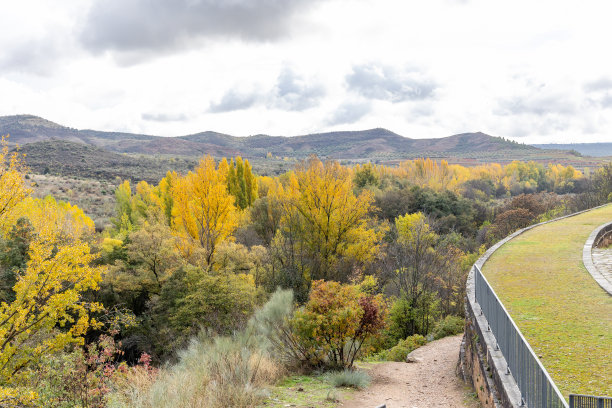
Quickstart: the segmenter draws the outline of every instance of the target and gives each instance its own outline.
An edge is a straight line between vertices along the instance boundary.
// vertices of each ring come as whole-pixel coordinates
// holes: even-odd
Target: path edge
[[[583,264],[593,278],[608,294],[612,296],[612,283],[604,277],[604,276],[594,264],[592,256],[592,248],[597,245],[598,240],[605,234],[612,231],[612,222],[609,222],[602,225],[597,228],[590,234],[583,247]]]

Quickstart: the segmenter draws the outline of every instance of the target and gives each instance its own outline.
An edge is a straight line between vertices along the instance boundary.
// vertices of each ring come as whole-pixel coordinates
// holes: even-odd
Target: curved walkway
[[[591,251],[592,262],[597,269],[602,278],[607,282],[603,286],[600,282],[600,284],[608,293],[612,295],[612,248],[593,248]]]
[[[599,395],[612,393],[612,298],[596,282],[581,263],[584,243],[594,229],[612,219],[612,204],[582,214],[538,226],[521,234],[500,247],[483,266],[483,272],[501,300],[563,394],[578,393]]]
[[[455,372],[462,335],[458,335],[431,342],[415,351],[413,355],[421,360],[415,363],[388,362],[384,363],[364,364],[365,368],[372,377],[372,384],[365,390],[352,394],[349,399],[342,401],[340,406],[344,408],[374,408],[384,404],[389,408],[431,408],[435,407],[454,408],[471,408],[479,406],[476,400],[469,395],[471,391],[459,378]]]

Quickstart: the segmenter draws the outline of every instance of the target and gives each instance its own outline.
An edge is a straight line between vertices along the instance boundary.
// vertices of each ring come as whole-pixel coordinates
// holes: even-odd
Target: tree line
[[[72,406],[105,406],[119,378],[136,369],[153,376],[155,366],[174,360],[196,335],[227,336],[246,330],[259,330],[291,367],[351,367],[356,358],[376,355],[388,358],[430,337],[455,330],[463,312],[466,272],[487,247],[520,227],[606,202],[612,198],[612,164],[586,175],[569,166],[514,162],[505,166],[494,164],[470,168],[424,159],[402,162],[396,168],[367,163],[351,167],[313,157],[298,164],[293,171],[274,178],[256,176],[249,162],[239,157],[217,161],[206,155],[189,174],[169,173],[156,184],[123,182],[116,190],[116,214],[109,229],[96,235],[91,220],[77,207],[49,198],[31,199],[22,158],[4,148],[0,157],[0,273],[0,400],[28,406],[45,401],[46,406],[59,406],[79,389]],[[285,305],[283,319],[272,319],[272,299]],[[78,374],[88,381],[59,381]]]

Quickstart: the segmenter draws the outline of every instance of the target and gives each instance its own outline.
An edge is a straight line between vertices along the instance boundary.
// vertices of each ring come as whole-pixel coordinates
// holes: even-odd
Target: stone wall
[[[596,229],[593,245],[594,243],[593,247],[606,247],[612,245],[612,223],[608,223],[601,226]]]
[[[491,377],[491,372],[481,345],[479,339],[478,333],[472,321],[467,318],[464,336],[461,346],[460,358],[458,366],[458,373],[466,383],[472,385],[483,408],[496,408],[501,407],[496,389]]]
[[[609,295],[612,295],[612,281],[610,281],[609,276],[606,276],[606,272],[601,270],[594,264],[592,254],[593,248],[607,246],[609,245],[608,241],[612,239],[612,223],[607,223],[595,229],[590,235],[585,243],[583,250],[583,264],[593,278]]]

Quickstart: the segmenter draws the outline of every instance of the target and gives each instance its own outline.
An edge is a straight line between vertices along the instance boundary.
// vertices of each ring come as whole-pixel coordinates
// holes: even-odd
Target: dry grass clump
[[[327,380],[335,387],[350,387],[358,389],[362,389],[367,388],[371,381],[371,378],[366,372],[358,370],[346,369],[342,371],[331,372],[327,374]]]
[[[192,340],[190,346],[179,355],[179,361],[176,365],[161,369],[155,378],[147,378],[146,373],[136,370],[132,371],[110,400],[109,407],[131,407],[144,408],[183,407],[187,408],[206,407],[253,407],[265,397],[265,391],[263,387],[276,381],[282,374],[282,369],[266,352],[260,348],[254,338],[247,333],[241,333],[231,337],[199,338]]]

